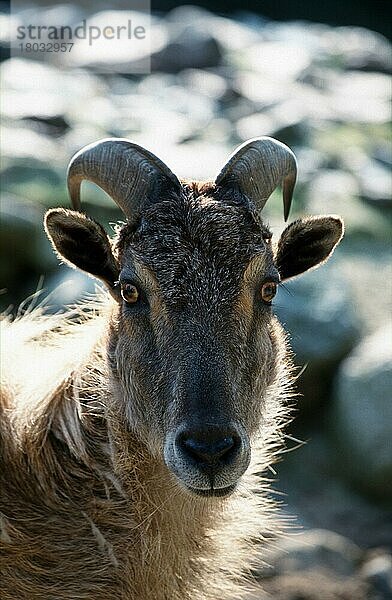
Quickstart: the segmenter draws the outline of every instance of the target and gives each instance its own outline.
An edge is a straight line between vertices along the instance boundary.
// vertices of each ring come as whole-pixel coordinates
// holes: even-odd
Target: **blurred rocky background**
[[[291,219],[304,214],[337,213],[345,217],[346,237],[327,265],[283,286],[277,297],[276,311],[289,332],[299,374],[295,421],[288,430],[287,451],[274,479],[276,496],[297,532],[272,549],[267,563],[254,570],[269,598],[289,600],[385,600],[392,597],[392,434],[391,311],[392,285],[391,252],[391,144],[389,135],[392,50],[384,35],[363,27],[330,25],[295,20],[277,22],[237,5],[237,12],[223,16],[199,7],[181,6],[167,12],[152,12],[151,74],[134,75],[132,61],[122,55],[95,53],[94,49],[70,70],[58,56],[42,62],[25,55],[8,59],[6,42],[2,48],[2,217],[0,277],[1,310],[20,312],[31,302],[26,299],[39,288],[38,302],[49,294],[49,310],[58,310],[95,289],[93,281],[58,264],[41,227],[45,208],[68,204],[65,180],[67,163],[72,154],[87,143],[106,136],[128,137],[151,149],[182,177],[213,178],[236,145],[251,137],[269,134],[290,145],[298,156],[299,176]],[[110,11],[103,2],[96,2],[93,9],[86,3],[33,8],[44,24],[53,10],[61,11],[63,25],[76,23],[93,12],[108,21],[124,6],[118,1]],[[84,184],[85,209],[109,228],[121,217],[112,202],[92,185]],[[276,237],[284,226],[279,190],[267,204],[265,215]],[[387,33],[378,13],[373,26]],[[353,2],[352,23],[364,24],[356,14]],[[28,20],[29,5],[16,18]],[[264,598],[258,588],[248,598]]]

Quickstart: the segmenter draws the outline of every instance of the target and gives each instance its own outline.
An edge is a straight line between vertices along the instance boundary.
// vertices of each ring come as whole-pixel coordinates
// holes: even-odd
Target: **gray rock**
[[[249,600],[357,600],[370,600],[366,584],[357,577],[347,578],[343,579],[335,577],[334,573],[326,573],[322,570],[315,569],[304,573],[300,572],[296,573],[289,572],[262,583],[265,595],[254,595],[249,597]]]
[[[292,572],[302,573],[316,569],[334,573],[338,577],[349,577],[355,572],[362,557],[362,550],[348,539],[334,532],[320,529],[312,529],[298,535],[293,535],[279,543],[277,549],[271,550],[266,558],[267,562],[272,565],[270,568],[266,567],[264,571],[262,569],[261,575],[268,576]]]
[[[332,51],[338,54],[342,68],[369,71],[377,71],[389,74],[392,70],[392,57],[390,45],[387,39],[381,35],[373,31],[358,27],[337,27],[334,32],[336,39]]]
[[[64,164],[68,157],[62,145],[57,143],[53,136],[40,134],[31,130],[31,123],[27,120],[32,118],[43,123],[60,123],[64,132],[64,123],[66,129],[82,122],[91,123],[98,119],[101,128],[105,126],[110,109],[110,125],[113,121],[113,114],[117,109],[110,104],[107,94],[108,89],[102,80],[84,71],[72,72],[62,71],[54,66],[23,58],[12,58],[2,64],[4,92],[2,107],[2,113],[5,118],[3,138],[3,154],[14,156],[23,156],[29,153],[35,157]],[[40,130],[53,135],[53,129],[47,127]],[[41,100],[45,96],[45,103]]]
[[[330,94],[330,105],[335,115],[336,120],[348,121],[362,123],[376,123],[380,124],[389,122],[390,116],[390,105],[389,107],[391,93],[389,76],[381,73],[367,73],[356,71],[349,71],[341,73],[335,72],[331,79],[329,86]]]
[[[103,10],[91,15],[88,20],[87,26],[98,27],[102,32],[107,25],[115,30],[119,27],[131,27],[130,36],[121,34],[114,39],[106,39],[103,35],[96,39],[91,45],[87,39],[74,39],[74,45],[71,52],[61,54],[59,58],[64,66],[72,68],[79,67],[91,69],[103,74],[123,73],[125,75],[144,74],[150,72],[150,55],[164,47],[167,38],[166,29],[164,23],[140,10],[140,6],[133,5],[133,10]],[[143,28],[138,39],[135,38],[134,32],[136,27]]]
[[[23,25],[32,25],[59,26],[74,25],[79,23],[86,15],[86,11],[82,9],[80,5],[71,4],[58,4],[54,6],[48,6],[40,7],[36,5],[31,8],[21,9],[21,3],[15,3],[15,14],[17,14]]]
[[[361,190],[361,183],[357,175],[338,169],[320,169],[310,182],[306,192],[307,202],[307,212],[311,214],[333,213],[338,214],[344,219],[346,232],[345,237],[356,237],[389,240],[390,225],[384,214],[377,210],[373,206],[360,200]],[[383,176],[379,183],[375,180],[371,182],[366,178],[368,188],[372,187],[375,193],[376,186],[382,186],[383,191],[388,184],[385,180],[383,172]],[[352,164],[346,164],[349,169],[355,170]],[[370,162],[365,158],[368,165]]]
[[[151,67],[153,71],[161,71],[171,73],[177,73],[183,69],[192,68],[203,68],[214,67],[220,64],[222,57],[222,52],[220,44],[214,35],[213,18],[212,14],[195,7],[182,6],[175,9],[168,15],[170,37],[166,46],[151,56]]]
[[[358,148],[349,148],[345,150],[341,157],[344,166],[352,172],[359,186],[358,194],[366,201],[380,208],[392,208],[392,200],[391,196],[392,192],[391,161],[391,147],[387,148],[381,144],[374,151],[375,155],[379,154],[381,160],[376,160],[368,156],[364,149]]]
[[[3,192],[16,196],[15,207],[11,210],[17,210],[17,206],[21,201],[21,215],[24,214],[25,198],[30,206],[36,204],[35,208],[40,211],[42,206],[53,206],[54,202],[58,204],[64,203],[69,204],[64,183],[64,170],[55,168],[57,160],[53,157],[44,160],[45,149],[37,146],[37,155],[41,159],[36,159],[32,154],[34,149],[26,135],[26,145],[24,149],[25,156],[12,157],[4,154],[3,167],[1,174],[1,180]],[[8,211],[8,199],[3,210]],[[42,230],[42,220],[39,226]]]
[[[46,118],[56,117],[60,115],[64,115],[69,101],[68,95],[74,91],[74,86],[69,85],[70,79],[55,67],[23,58],[13,58],[4,62],[2,66],[4,92],[2,106],[2,113],[11,119],[15,119],[32,116]],[[45,103],[41,100],[45,95]]]
[[[368,202],[382,209],[386,208],[391,209],[392,207],[392,180],[390,170],[373,160],[368,160],[367,162],[358,174],[359,179],[361,183],[361,196]]]
[[[331,427],[336,443],[339,464],[347,478],[369,494],[373,495],[386,502],[392,498],[392,329],[390,321],[386,321],[382,327],[363,341],[341,365],[336,384],[336,395],[332,412]]]
[[[265,112],[253,112],[255,113],[239,118],[236,124],[236,132],[241,141],[245,141],[255,136],[257,131],[262,133],[271,137],[276,127],[276,122],[270,115]]]
[[[279,293],[276,304],[276,313],[290,335],[291,344],[296,356],[295,363],[301,367],[306,365],[306,368],[297,382],[303,394],[300,404],[303,409],[313,409],[325,400],[334,373],[339,362],[346,356],[356,343],[360,326],[346,282],[338,273],[336,261],[333,265],[329,264],[286,283]]]
[[[278,102],[282,102],[286,99],[288,95],[294,96],[300,87],[286,81],[283,86],[279,80],[273,78],[266,80],[262,79],[259,74],[240,70],[236,75],[233,82],[233,88],[235,92],[241,95],[249,101],[254,104],[257,109],[264,109],[273,105]]]
[[[244,62],[249,69],[259,74],[263,82],[270,79],[278,80],[282,82],[294,81],[310,66],[312,55],[305,44],[296,42],[292,40],[277,40],[271,41],[264,39],[259,43],[253,44],[244,52],[243,57]]]
[[[387,73],[391,73],[392,65],[392,60],[389,41],[382,35],[364,28],[347,26],[331,28],[326,25],[297,22],[280,23],[272,22],[265,27],[264,34],[267,38],[296,44],[300,47],[311,48],[314,61],[324,67],[339,68],[343,70],[358,70]]]
[[[2,149],[3,157],[8,157],[15,161],[30,159],[32,164],[40,161],[48,170],[48,162],[51,166],[60,164],[64,159],[64,153],[60,145],[51,137],[33,131],[27,127],[2,127]]]
[[[194,29],[189,29],[179,35],[162,50],[151,57],[151,64],[153,70],[176,73],[186,68],[204,68],[216,66],[220,63],[221,57],[221,53],[218,43],[214,38],[203,31],[198,31]]]
[[[316,426],[308,431],[295,432],[295,437],[308,442],[286,454],[284,460],[275,467],[278,473],[277,484],[280,494],[276,497],[281,500],[281,493],[287,500],[286,514],[289,518],[295,515],[297,524],[307,529],[318,529],[331,530],[349,539],[362,548],[389,547],[392,542],[392,514],[387,505],[383,506],[375,503],[347,485],[345,481],[337,476],[334,453],[334,444],[330,436],[319,430],[324,420],[318,412]],[[296,443],[292,440],[287,444],[291,448]]]
[[[364,564],[361,571],[363,577],[371,586],[375,594],[375,600],[390,600],[392,597],[392,556],[389,554],[382,554],[373,557]]]
[[[17,196],[4,192],[1,204],[1,219],[0,254],[5,258],[0,263],[0,289],[2,289],[1,310],[5,309],[12,301],[16,306],[35,291],[43,273],[56,262],[52,258],[52,254],[49,243],[44,233],[42,224],[43,212],[42,208],[31,202],[27,202]]]
[[[309,132],[304,113],[299,107],[299,103],[288,100],[280,103],[268,110],[253,113],[240,119],[237,123],[237,133],[241,140],[245,140],[255,136],[260,132],[275,137],[285,143],[294,146],[301,144],[304,140]]]
[[[376,141],[376,143],[373,152],[373,157],[379,162],[390,169],[392,166],[392,151],[389,139],[380,139]]]
[[[226,80],[220,74],[200,69],[193,68],[195,69],[189,69],[183,70],[179,76],[180,81],[187,85],[191,92],[197,94],[197,95],[202,94],[214,99],[219,99],[226,94],[228,87]]]

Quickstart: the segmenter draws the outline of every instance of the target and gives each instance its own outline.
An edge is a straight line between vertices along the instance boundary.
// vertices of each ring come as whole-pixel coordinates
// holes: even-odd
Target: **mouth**
[[[223,488],[216,488],[212,487],[209,489],[201,489],[192,487],[187,485],[186,489],[193,494],[202,497],[226,497],[233,493],[237,486],[237,483],[235,483]]]

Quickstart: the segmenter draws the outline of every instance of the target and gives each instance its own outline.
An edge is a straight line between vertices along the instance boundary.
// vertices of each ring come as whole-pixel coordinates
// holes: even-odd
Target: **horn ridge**
[[[293,192],[296,180],[297,166],[295,155],[288,146],[273,138],[267,137],[261,137],[248,140],[233,152],[228,161],[216,178],[215,183],[220,186],[225,187],[235,185],[251,200],[258,210],[262,209],[271,194],[278,185],[283,184],[284,217],[286,221],[289,214]]]
[[[84,147],[72,157],[68,168],[67,179],[68,188],[73,208],[77,210],[81,209],[80,196],[80,188],[83,180],[91,181],[108,193],[129,220],[135,220],[146,202],[151,201],[161,192],[170,187],[180,189],[181,187],[179,180],[165,164],[151,152],[131,141],[124,138],[105,138]]]

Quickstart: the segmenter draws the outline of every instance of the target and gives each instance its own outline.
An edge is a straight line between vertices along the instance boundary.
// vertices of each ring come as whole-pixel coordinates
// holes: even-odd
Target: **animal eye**
[[[274,282],[265,282],[261,287],[260,293],[261,297],[262,300],[266,303],[270,303],[276,294],[277,290],[277,284]]]
[[[129,283],[125,283],[121,285],[121,293],[122,297],[126,303],[131,304],[135,304],[138,300],[139,296],[139,292],[137,288],[134,284]]]

